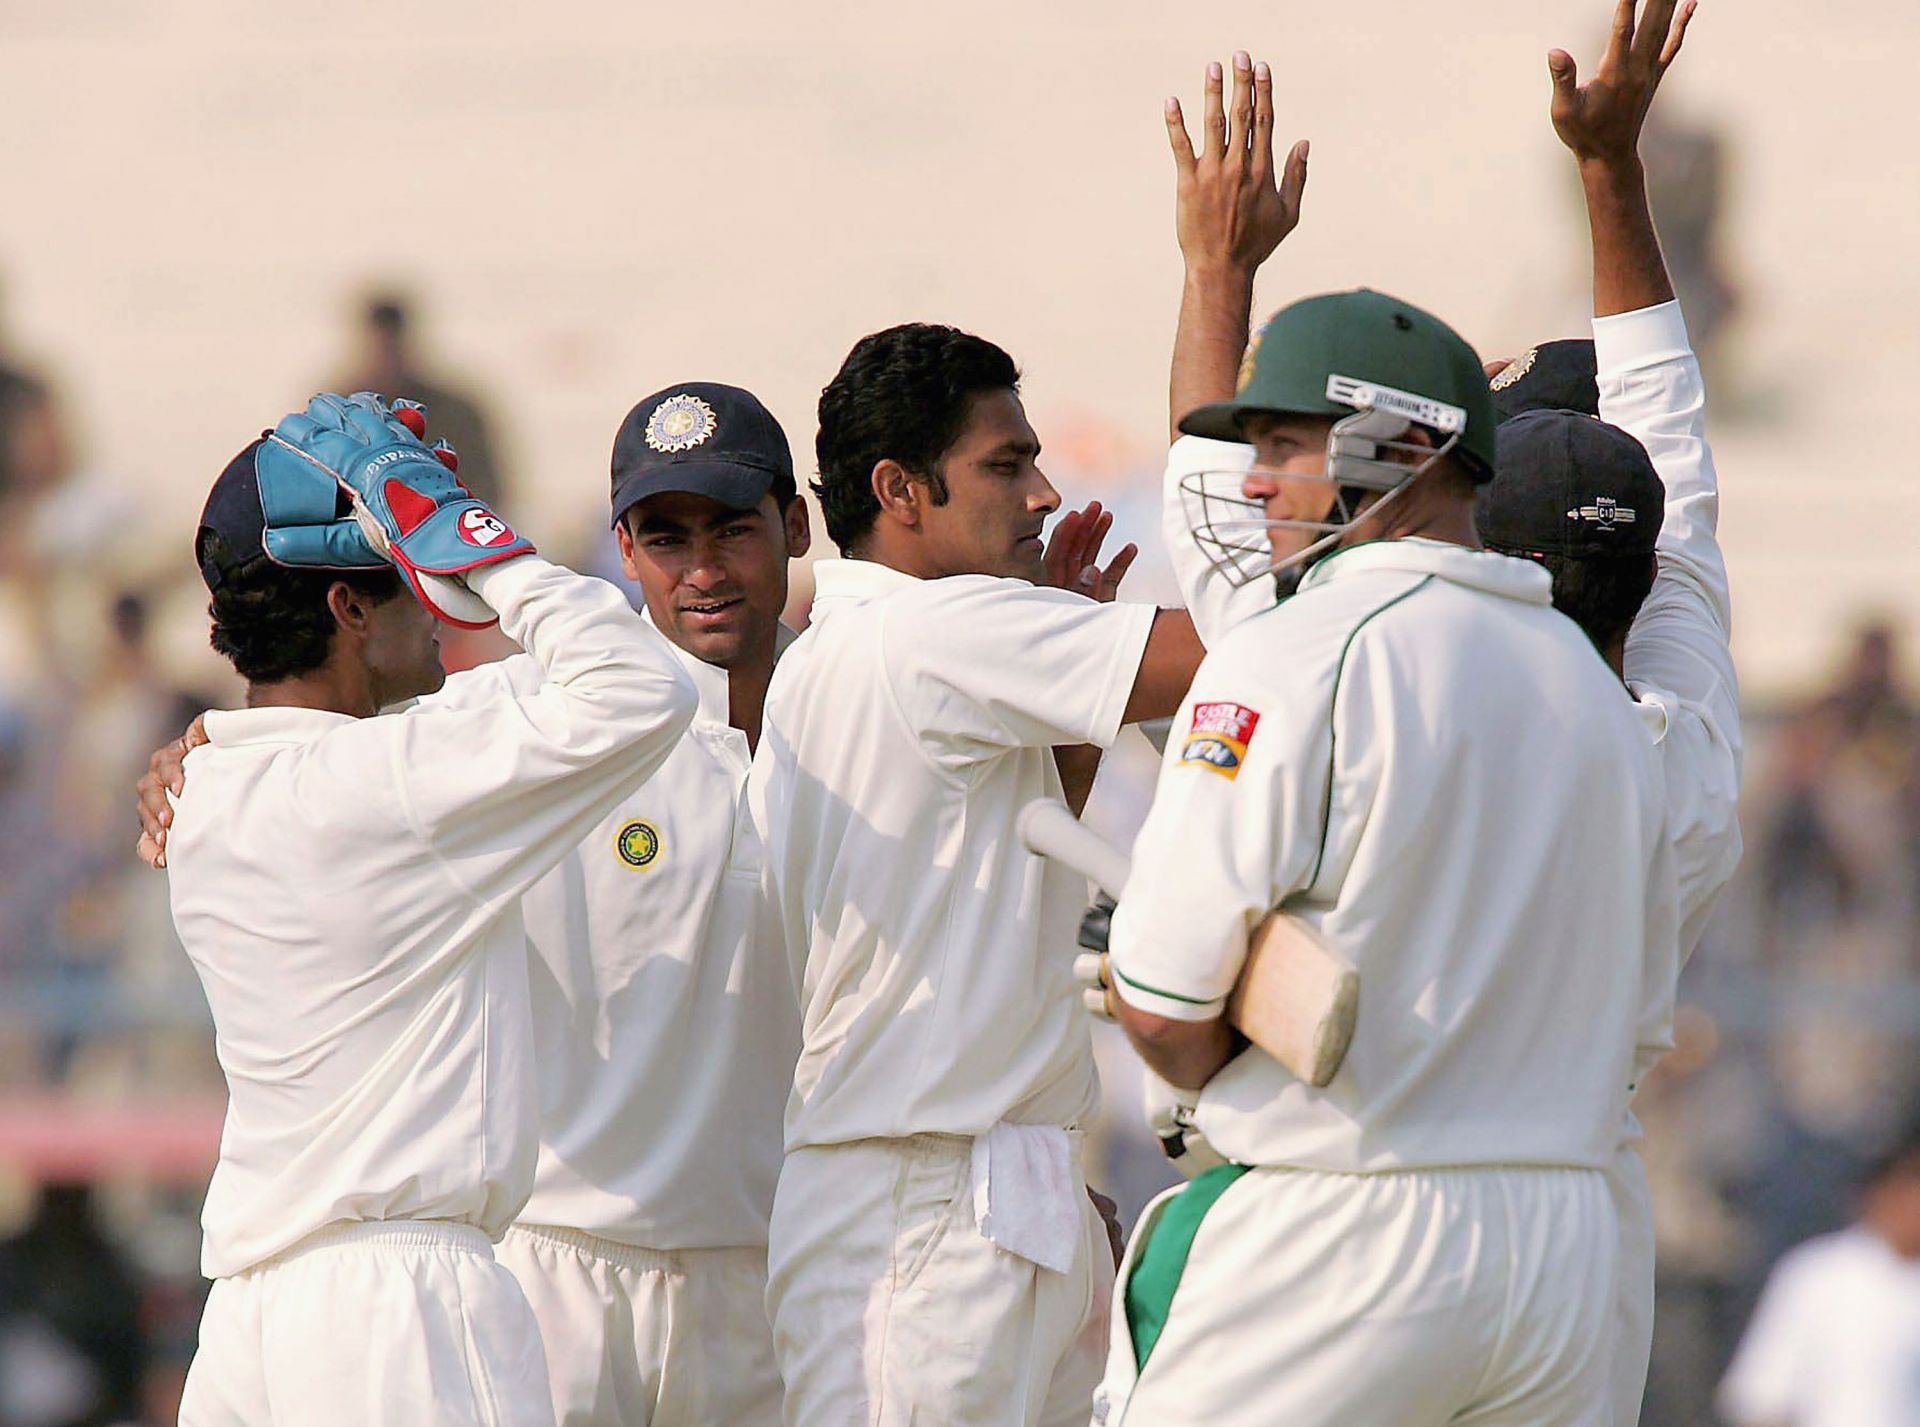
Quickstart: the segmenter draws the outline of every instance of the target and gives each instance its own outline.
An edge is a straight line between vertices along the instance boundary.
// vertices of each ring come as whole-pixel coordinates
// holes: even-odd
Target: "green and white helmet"
[[[1272,574],[1288,585],[1338,542],[1366,495],[1378,495],[1374,510],[1395,498],[1444,455],[1453,454],[1479,483],[1493,478],[1496,417],[1481,361],[1471,346],[1447,325],[1413,305],[1366,288],[1303,299],[1279,311],[1255,334],[1245,355],[1235,398],[1194,409],[1179,424],[1184,433],[1245,444],[1244,420],[1257,412],[1334,418],[1322,478],[1334,487],[1334,505],[1325,521],[1270,520],[1261,503],[1243,495],[1244,470],[1195,472],[1180,481],[1183,510],[1190,532],[1213,566],[1236,586]],[[1274,529],[1305,530],[1320,537],[1289,558],[1275,560],[1268,537]],[[1432,446],[1402,440],[1414,425],[1431,433]]]

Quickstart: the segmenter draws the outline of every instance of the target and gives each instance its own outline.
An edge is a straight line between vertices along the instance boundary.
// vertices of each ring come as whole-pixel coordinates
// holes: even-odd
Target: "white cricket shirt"
[[[1624,660],[1625,677],[1662,760],[1680,909],[1679,965],[1691,954],[1742,853],[1738,814],[1742,745],[1738,686],[1730,649],[1731,609],[1727,571],[1717,540],[1718,486],[1713,457],[1705,436],[1704,387],[1677,301],[1593,321],[1601,418],[1631,433],[1647,450],[1666,489],[1655,584],[1630,630]],[[1670,1047],[1678,966],[1673,977],[1649,980],[1635,1081]]]
[[[1680,917],[1679,966],[1691,955],[1742,853],[1738,811],[1742,746],[1738,686],[1730,649],[1731,612],[1728,576],[1716,535],[1719,494],[1715,466],[1705,433],[1704,386],[1678,301],[1593,320],[1601,418],[1629,432],[1645,446],[1666,488],[1656,581],[1630,632],[1624,658],[1625,681],[1662,762]],[[1244,473],[1254,454],[1249,445],[1181,436],[1169,450],[1162,511],[1163,532],[1184,598],[1204,641],[1210,645],[1240,621],[1274,606],[1274,588],[1264,579],[1236,589],[1212,569],[1191,536],[1193,497],[1180,487],[1183,479],[1199,472]],[[1634,1082],[1670,1047],[1676,975],[1657,967],[1648,980]]]
[[[1629,701],[1584,634],[1551,607],[1549,575],[1534,563],[1421,539],[1355,545],[1316,564],[1292,599],[1238,624],[1212,648],[1172,729],[1153,806],[1135,846],[1132,874],[1114,921],[1112,963],[1120,993],[1135,1006],[1179,1020],[1217,1017],[1244,963],[1248,931],[1281,904],[1360,970],[1359,1024],[1345,1064],[1324,1091],[1303,1085],[1255,1047],[1217,1074],[1201,1095],[1196,1124],[1212,1146],[1234,1161],[1344,1171],[1496,1163],[1602,1166],[1612,1153],[1624,1111],[1643,965],[1673,959],[1674,915],[1659,765]]]
[[[1099,1101],[1088,1027],[1071,971],[1086,882],[1021,847],[1014,819],[1029,800],[1062,794],[1052,745],[1113,742],[1156,614],[1145,605],[1107,604],[1013,579],[968,575],[924,581],[870,561],[826,560],[817,564],[813,621],[776,667],[748,795],[764,838],[771,894],[801,1000],[803,1039],[785,1124],[787,1148],[931,1132],[979,1136],[1001,1121],[1068,1126],[1085,1124]]]
[[[799,1013],[787,964],[760,907],[762,859],[743,795],[751,758],[745,734],[729,725],[729,676],[674,646],[675,654],[700,694],[694,721],[655,774],[630,794],[521,900],[526,937],[534,953],[531,987],[540,1090],[540,1150],[532,1196],[517,1218],[660,1251],[763,1246],[782,1154],[781,1121],[799,1040]],[[521,690],[541,677],[532,659],[518,656],[456,676],[424,705],[466,702],[503,687]]]
[[[208,997],[229,1098],[220,1158],[204,1206],[203,1271],[213,1278],[237,1274],[333,1223],[418,1218],[467,1222],[498,1239],[531,1192],[538,1139],[537,1083],[519,898],[668,755],[694,712],[695,693],[666,641],[645,625],[613,587],[526,555],[473,573],[468,581],[546,673],[537,691],[468,708],[359,719],[311,709],[264,708],[207,714],[208,744],[191,753],[167,851],[174,923]]]
[[[1860,1226],[1808,1241],[1783,1256],[1771,1274],[1718,1394],[1719,1413],[1736,1427],[1910,1427],[1920,1421],[1920,1263],[1899,1258],[1881,1237]]]

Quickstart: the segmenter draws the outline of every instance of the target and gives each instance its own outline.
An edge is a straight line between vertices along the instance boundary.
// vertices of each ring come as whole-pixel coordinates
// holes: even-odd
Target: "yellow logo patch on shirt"
[[[660,852],[661,842],[658,831],[650,824],[641,820],[632,820],[622,826],[616,837],[616,850],[623,863],[634,868],[645,868],[656,860]]]
[[[1211,702],[1194,705],[1189,733],[1183,744],[1179,762],[1216,773],[1230,780],[1236,779],[1260,716],[1258,712],[1235,703]]]

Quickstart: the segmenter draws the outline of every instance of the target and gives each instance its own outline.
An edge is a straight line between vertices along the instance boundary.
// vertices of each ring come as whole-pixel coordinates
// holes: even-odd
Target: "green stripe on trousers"
[[[1144,1248],[1132,1266],[1125,1292],[1125,1307],[1137,1369],[1143,1369],[1166,1324],[1169,1310],[1202,1220],[1225,1191],[1251,1168],[1246,1165],[1224,1164],[1201,1173],[1161,1211]]]

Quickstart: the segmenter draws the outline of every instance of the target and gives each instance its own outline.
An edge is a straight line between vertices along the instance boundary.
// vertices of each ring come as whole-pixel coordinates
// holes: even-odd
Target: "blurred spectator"
[[[427,407],[431,438],[443,437],[458,451],[460,480],[484,500],[498,505],[505,484],[491,432],[491,423],[477,400],[428,373],[418,351],[411,303],[397,292],[379,292],[368,297],[361,308],[358,350],[350,372],[333,388],[345,392],[364,390],[416,400]]]
[[[1786,982],[1770,1062],[1789,1115],[1829,1136],[1868,1146],[1920,1108],[1920,1068],[1915,1059],[1913,998],[1920,969],[1920,710],[1901,680],[1900,637],[1888,622],[1875,618],[1860,625],[1829,689],[1792,715],[1782,731],[1758,853],[1761,873],[1758,959],[1771,976]]]
[[[1809,1241],[1785,1255],[1775,1267],[1720,1392],[1721,1411],[1735,1427],[1911,1427],[1920,1422],[1920,1125],[1915,1125],[1865,1177],[1858,1218],[1850,1228]]]
[[[0,1427],[101,1427],[134,1419],[140,1412],[146,1367],[139,1282],[129,1261],[102,1231],[96,1219],[91,1188],[81,1183],[50,1183],[42,1188],[38,1207],[23,1231],[0,1244]]]
[[[1642,145],[1650,198],[1674,286],[1686,311],[1688,328],[1712,390],[1716,358],[1726,323],[1739,312],[1740,296],[1729,272],[1721,237],[1727,197],[1727,144],[1719,127],[1674,118],[1669,111],[1657,110],[1649,119]]]
[[[1862,623],[1831,687],[1790,719],[1782,737],[1777,803],[1759,848],[1766,873],[1764,892],[1772,913],[1791,931],[1802,920],[1847,920],[1867,911],[1875,893],[1863,877],[1876,862],[1894,877],[1890,895],[1908,894],[1908,844],[1916,840],[1912,791],[1920,717],[1899,678],[1899,637],[1884,619]]]

